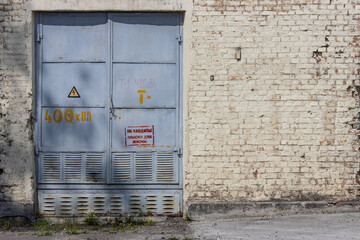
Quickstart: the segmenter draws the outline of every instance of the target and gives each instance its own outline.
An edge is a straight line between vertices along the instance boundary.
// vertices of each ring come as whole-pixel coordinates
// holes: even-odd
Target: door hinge
[[[177,151],[178,156],[181,157],[183,154],[182,148],[179,147]]]
[[[43,37],[43,28],[42,24],[38,24],[36,37],[36,41],[39,42],[40,42]],[[40,21],[42,21],[41,19]]]
[[[40,42],[43,37],[43,35],[41,34],[37,34],[36,41],[39,42]]]
[[[35,155],[38,156],[40,151],[40,148],[39,147],[35,147]]]
[[[177,39],[179,44],[183,43],[182,42],[182,37],[179,33],[176,37],[176,39]]]

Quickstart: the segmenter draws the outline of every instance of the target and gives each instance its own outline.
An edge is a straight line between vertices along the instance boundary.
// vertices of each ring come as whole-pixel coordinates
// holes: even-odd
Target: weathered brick
[[[190,138],[199,134],[213,136],[201,140],[201,145],[214,146],[215,151],[210,150],[194,152],[200,142],[191,142],[189,146],[189,159],[184,166],[186,174],[196,161],[196,175],[190,174],[185,178],[187,197],[184,202],[200,201],[207,202],[235,200],[233,201],[269,200],[275,197],[284,200],[297,200],[331,196],[340,199],[351,199],[355,197],[357,185],[355,176],[358,169],[357,130],[353,123],[358,121],[359,99],[356,93],[352,95],[347,93],[348,89],[353,89],[358,78],[355,53],[359,51],[359,43],[355,47],[352,36],[358,35],[355,11],[359,6],[353,1],[282,1],[281,3],[273,1],[241,1],[240,5],[234,5],[229,1],[221,1],[221,7],[212,2],[214,9],[209,9],[206,0],[194,1],[192,45],[196,55],[190,73],[189,89],[190,89],[188,124]],[[210,178],[225,180],[214,185],[205,179],[205,185],[198,185],[202,173],[207,171],[205,163],[219,158],[219,147],[225,150],[223,161],[216,161],[218,173]],[[221,88],[204,89],[206,96],[226,96],[225,100],[213,97],[209,99],[202,97],[204,92],[198,95],[195,86],[199,83],[199,79],[206,79],[215,74],[215,82],[201,82],[202,86],[212,86],[220,82]],[[216,40],[219,44],[215,45],[207,44],[214,39],[213,26],[222,26],[216,29],[223,37]],[[221,124],[205,120],[200,126],[197,122],[199,113],[211,119],[215,117]],[[236,47],[242,47],[242,59],[238,62],[234,60]],[[252,175],[257,161],[266,161],[267,165],[258,166],[257,179]],[[227,168],[241,170],[241,174],[230,175],[226,172]],[[231,4],[235,9],[228,13],[225,8]],[[239,161],[229,161],[231,156],[238,155]],[[209,11],[220,12],[218,20]],[[236,144],[229,151],[224,144],[229,145]],[[229,52],[219,58],[219,52]],[[195,73],[195,69],[206,69],[201,72]],[[285,164],[285,168],[275,167],[280,164]],[[193,106],[205,106],[207,109],[197,108]],[[231,104],[225,105],[226,97]],[[231,109],[231,116],[228,112],[228,105]],[[300,170],[294,166],[303,165]],[[259,185],[264,187],[259,192]],[[217,192],[216,196],[208,193]],[[345,161],[351,164],[344,166]],[[314,52],[320,53],[314,57]],[[225,129],[230,129],[230,135]],[[346,183],[346,187],[340,186]]]

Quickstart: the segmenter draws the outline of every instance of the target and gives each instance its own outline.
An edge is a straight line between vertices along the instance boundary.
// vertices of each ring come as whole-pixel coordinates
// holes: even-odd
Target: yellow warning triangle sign
[[[71,90],[68,96],[68,98],[80,98],[80,95],[75,87],[75,85]]]

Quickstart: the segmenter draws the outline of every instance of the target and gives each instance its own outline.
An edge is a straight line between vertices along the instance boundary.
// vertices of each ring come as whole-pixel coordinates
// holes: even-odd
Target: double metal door
[[[37,68],[36,95],[37,99],[36,144],[38,193],[40,214],[61,215],[78,215],[94,211],[100,213],[135,213],[141,211],[150,211],[161,214],[175,214],[181,211],[182,186],[181,179],[181,79],[181,15],[176,13],[43,13],[38,15],[36,40],[37,44]]]

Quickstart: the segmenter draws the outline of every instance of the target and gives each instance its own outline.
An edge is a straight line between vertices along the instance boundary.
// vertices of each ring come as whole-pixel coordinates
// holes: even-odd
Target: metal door
[[[105,214],[131,214],[150,211],[159,214],[176,214],[181,212],[182,187],[181,176],[181,89],[180,78],[181,40],[180,15],[167,13],[43,13],[38,15],[36,40],[37,44],[37,79],[36,90],[37,102],[36,143],[39,210],[42,215],[81,215],[92,211]]]

